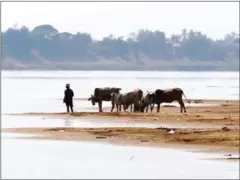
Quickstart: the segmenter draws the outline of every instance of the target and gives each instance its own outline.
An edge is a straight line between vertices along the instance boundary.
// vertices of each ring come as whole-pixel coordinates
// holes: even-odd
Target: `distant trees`
[[[73,34],[67,32],[59,33],[58,30],[50,25],[41,25],[36,27],[31,31],[26,27],[22,27],[18,29],[14,28],[10,28],[5,32],[1,33],[2,37],[2,46],[3,58],[8,57],[12,57],[24,61],[30,61],[35,59],[37,55],[49,60],[55,61],[68,60],[82,61],[95,60],[102,57],[110,59],[115,58],[120,58],[124,60],[129,60],[130,57],[138,58],[142,55],[154,60],[169,60],[173,59],[180,60],[185,58],[198,61],[209,60],[239,59],[239,35],[235,33],[230,33],[226,35],[224,39],[214,40],[197,31],[183,29],[181,34],[174,34],[167,38],[164,32],[158,31],[143,30],[143,29],[136,33],[131,33],[125,41],[123,37],[115,37],[111,35],[100,40],[93,40],[90,34],[80,32]]]

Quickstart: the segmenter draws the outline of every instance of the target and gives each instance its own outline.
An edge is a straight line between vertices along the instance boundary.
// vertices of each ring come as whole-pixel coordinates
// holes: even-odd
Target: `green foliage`
[[[43,58],[54,61],[59,61],[69,59],[74,59],[79,61],[88,60],[94,60],[101,57],[110,59],[119,57],[127,61],[131,55],[138,58],[142,55],[154,60],[169,60],[173,59],[180,60],[185,58],[193,60],[212,60],[239,59],[239,36],[235,33],[227,34],[224,39],[218,40],[213,40],[200,32],[183,29],[181,34],[174,34],[168,38],[166,37],[164,32],[158,31],[141,30],[137,33],[131,33],[126,40],[122,37],[115,37],[111,35],[98,41],[93,40],[90,34],[84,33],[71,34],[67,32],[61,33],[56,29],[50,25],[41,25],[36,27],[31,31],[26,27],[22,27],[18,29],[9,28],[6,32],[2,33],[3,53],[3,57],[13,57],[25,61],[31,61],[36,55],[36,53]]]

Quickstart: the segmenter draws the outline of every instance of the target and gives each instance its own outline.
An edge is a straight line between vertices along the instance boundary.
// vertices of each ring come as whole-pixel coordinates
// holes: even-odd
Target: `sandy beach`
[[[154,109],[153,113],[142,113],[120,112],[109,112],[111,108],[107,106],[102,113],[97,112],[76,112],[69,114],[64,112],[60,112],[44,113],[45,112],[38,113],[34,112],[24,113],[12,113],[7,115],[19,116],[17,115],[32,116],[40,116],[46,118],[76,119],[82,120],[87,118],[96,119],[96,121],[113,122],[133,122],[150,123],[169,124],[173,124],[180,126],[189,125],[198,127],[199,125],[209,127],[223,127],[225,126],[230,127],[239,128],[239,101],[212,100],[202,100],[202,105],[206,104],[206,106],[194,106],[186,107],[187,113],[180,113],[180,109],[181,108],[169,105],[165,106],[161,106],[160,113],[156,113],[156,109]]]
[[[38,139],[64,140],[75,141],[96,141],[121,145],[145,146],[158,147],[168,147],[198,150],[212,152],[239,153],[239,140],[239,101],[211,100],[201,100],[201,104],[214,104],[198,107],[187,107],[187,113],[181,114],[179,107],[166,106],[161,108],[161,112],[145,113],[116,112],[110,113],[108,108],[105,109],[106,112],[101,113],[95,112],[76,112],[72,114],[60,113],[38,113],[10,114],[13,115],[40,116],[47,119],[48,118],[65,118],[79,120],[90,118],[99,121],[119,122],[121,121],[130,122],[159,123],[159,128],[122,127],[106,128],[12,128],[2,129],[2,132],[25,133],[30,133],[40,135],[31,138]],[[179,126],[184,126],[181,128],[169,128],[166,126],[162,127],[161,124],[169,124]],[[194,128],[187,128],[188,125],[194,126]]]

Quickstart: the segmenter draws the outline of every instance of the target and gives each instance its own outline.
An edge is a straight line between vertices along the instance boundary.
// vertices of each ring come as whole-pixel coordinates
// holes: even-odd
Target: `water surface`
[[[229,178],[238,178],[239,174],[238,169],[239,167],[237,163],[233,163],[203,160],[200,158],[213,158],[217,156],[211,154],[195,153],[191,153],[177,150],[153,148],[145,148],[117,146],[103,144],[60,141],[44,141],[24,140],[2,139],[2,178],[200,178],[216,178],[220,179]]]
[[[15,135],[7,133],[2,133],[2,178],[236,178],[240,177],[238,172],[239,166],[238,162],[221,162],[217,161],[203,160],[204,158],[219,157],[219,154],[215,154],[193,153],[170,149],[116,146],[103,144],[61,141],[45,141],[9,139]],[[94,71],[2,71],[2,95],[1,99],[2,107],[2,114],[11,113],[42,112],[65,112],[65,106],[62,102],[64,88],[66,83],[70,83],[77,98],[84,98],[88,97],[92,94],[95,87],[99,87],[114,86],[123,88],[122,92],[126,92],[136,88],[152,91],[158,88],[162,89],[166,88],[179,87],[183,89],[188,99],[239,99],[239,72],[233,72],[136,72],[124,72],[118,71],[114,72]],[[89,119],[79,121],[71,120],[71,124],[65,119],[52,119],[40,117],[14,116],[1,115],[1,123],[3,128],[16,127],[114,127],[123,127],[127,126],[138,127],[156,127],[163,126],[162,124],[120,123],[102,122]],[[89,101],[74,101],[74,109],[77,111],[97,111],[96,106],[94,109]],[[104,103],[104,107],[108,107],[111,103]],[[15,136],[21,137],[25,134]]]

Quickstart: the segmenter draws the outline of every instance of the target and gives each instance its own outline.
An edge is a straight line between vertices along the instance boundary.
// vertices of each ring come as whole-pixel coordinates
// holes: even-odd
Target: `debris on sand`
[[[164,127],[159,127],[155,129],[164,130],[166,131],[170,134],[174,134],[175,133],[175,129],[172,129]]]
[[[199,103],[203,103],[203,101],[201,100],[194,100],[194,103],[197,103],[195,104]]]
[[[176,107],[178,106],[170,105],[164,105],[161,107]]]
[[[105,139],[107,137],[105,136],[97,136],[96,139]]]
[[[161,130],[170,131],[170,128],[163,127],[159,127],[155,129]]]
[[[222,104],[220,106],[224,107],[231,106],[235,106],[232,104]]]
[[[233,156],[230,154],[225,154],[227,155],[223,155],[226,156]]]
[[[227,157],[229,158],[225,158],[228,160],[240,160],[240,157]]]
[[[175,132],[174,130],[171,130],[167,133],[172,134],[176,133]]]
[[[222,130],[225,131],[230,131],[230,128],[226,127],[222,127]]]
[[[226,120],[231,119],[231,117],[225,117],[222,119]]]

